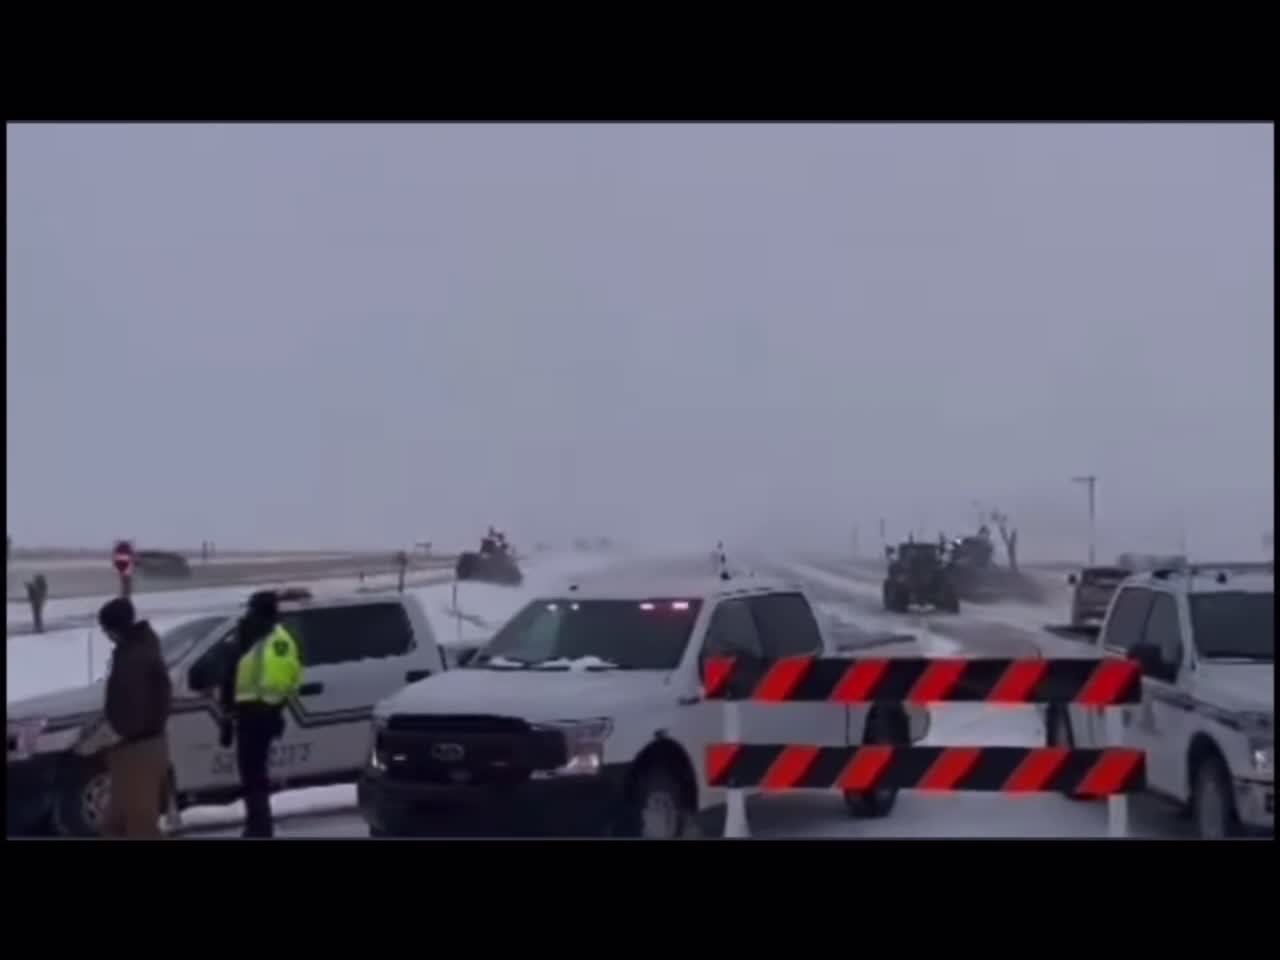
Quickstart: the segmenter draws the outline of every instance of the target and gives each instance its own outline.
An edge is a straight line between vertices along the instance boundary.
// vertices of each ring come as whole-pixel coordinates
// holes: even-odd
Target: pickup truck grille
[[[419,715],[399,714],[390,716],[387,723],[387,730],[394,732],[436,734],[460,734],[465,733],[488,734],[520,734],[529,732],[531,728],[527,722],[517,718],[482,715]]]
[[[568,761],[565,738],[559,731],[534,729],[520,719],[491,716],[398,715],[390,717],[385,729],[379,734],[377,748],[390,780],[398,782],[463,786],[490,786],[513,785],[527,780],[533,771],[557,768]]]

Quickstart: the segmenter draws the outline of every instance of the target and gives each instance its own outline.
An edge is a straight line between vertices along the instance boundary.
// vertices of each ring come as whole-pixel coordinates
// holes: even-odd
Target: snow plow
[[[514,556],[514,552],[503,533],[491,527],[481,542],[479,551],[464,552],[458,558],[455,568],[455,579],[460,582],[472,581],[508,586],[519,586],[523,581],[523,576]]]

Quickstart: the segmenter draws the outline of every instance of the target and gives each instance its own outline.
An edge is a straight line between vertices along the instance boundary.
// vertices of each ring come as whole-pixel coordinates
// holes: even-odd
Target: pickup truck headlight
[[[1264,744],[1254,742],[1251,746],[1251,756],[1254,772],[1261,775],[1274,776],[1274,745],[1270,743]]]
[[[51,731],[47,729],[50,722],[45,718],[28,718],[7,723],[7,759],[11,761],[29,759],[32,755],[64,752],[71,749],[79,741],[83,728],[79,725]]]
[[[582,720],[560,721],[550,725],[562,732],[566,741],[568,759],[565,765],[549,773],[554,776],[597,775],[604,766],[604,743],[612,732],[613,722],[608,718],[593,718]]]

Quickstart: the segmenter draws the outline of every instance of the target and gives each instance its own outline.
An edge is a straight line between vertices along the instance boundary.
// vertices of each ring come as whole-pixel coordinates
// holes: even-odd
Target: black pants
[[[273,836],[273,822],[270,804],[269,757],[271,743],[282,733],[283,717],[280,708],[258,703],[242,703],[236,707],[236,729],[237,761],[246,810],[245,837],[269,838]]]

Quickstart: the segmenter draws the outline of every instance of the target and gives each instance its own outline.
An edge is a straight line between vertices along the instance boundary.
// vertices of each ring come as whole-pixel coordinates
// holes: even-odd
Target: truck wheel
[[[958,614],[960,609],[960,603],[957,593],[952,589],[944,589],[941,600],[940,608],[945,612]]]
[[[55,832],[59,835],[70,837],[94,837],[102,835],[110,799],[110,780],[104,758],[100,755],[86,759],[75,758],[60,779],[52,810],[52,819]]]
[[[688,835],[694,820],[694,813],[684,790],[677,779],[661,764],[652,764],[642,771],[632,786],[618,830],[622,835],[647,839],[678,839]]]
[[[1192,808],[1198,837],[1202,839],[1223,839],[1238,835],[1240,831],[1235,809],[1230,778],[1223,763],[1216,755],[1210,754],[1199,761],[1194,769],[1192,777]]]
[[[854,818],[881,818],[887,816],[895,806],[899,791],[895,788],[879,788],[866,792],[844,791],[844,798],[847,810]],[[904,746],[909,745],[909,734],[905,717],[885,711],[875,711],[868,719],[868,725],[863,738],[863,744],[888,744]]]

